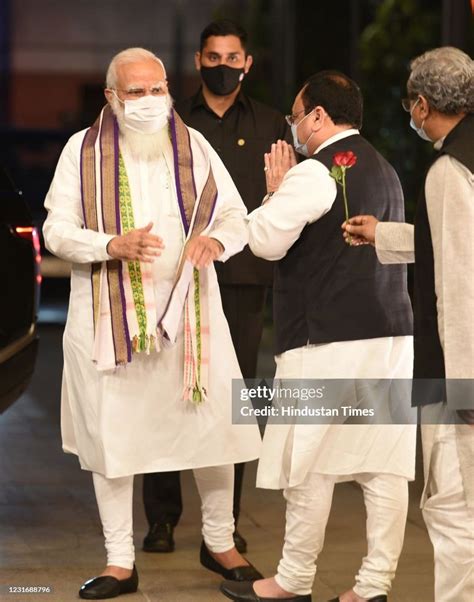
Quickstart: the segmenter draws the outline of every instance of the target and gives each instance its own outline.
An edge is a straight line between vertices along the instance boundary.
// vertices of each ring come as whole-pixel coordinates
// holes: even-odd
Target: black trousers
[[[256,285],[232,285],[220,284],[220,290],[224,313],[228,322],[238,361],[244,378],[256,378],[258,351],[263,329],[263,317],[267,292],[267,287]],[[178,523],[183,510],[179,470],[168,472],[144,474],[143,483],[143,498],[146,516],[149,524],[158,523],[169,523],[176,527]],[[240,503],[245,463],[235,464],[234,499],[233,509],[235,522],[237,524],[240,512]]]

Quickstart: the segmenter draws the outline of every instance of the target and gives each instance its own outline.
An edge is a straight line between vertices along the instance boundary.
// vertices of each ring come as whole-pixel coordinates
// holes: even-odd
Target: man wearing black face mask
[[[195,65],[201,76],[202,86],[194,96],[182,102],[177,102],[175,107],[185,123],[203,134],[217,152],[231,175],[249,212],[258,207],[266,191],[263,156],[278,139],[291,139],[289,130],[282,115],[276,110],[245,95],[241,89],[243,80],[251,68],[253,60],[246,50],[247,34],[239,25],[227,20],[210,23],[201,34],[200,49],[195,56]],[[273,263],[255,257],[247,246],[238,256],[216,267],[224,312],[229,325],[240,367],[244,378],[255,378],[258,352],[263,326],[263,314],[268,287],[272,284]],[[173,530],[180,518],[182,507],[179,471],[144,475],[144,503],[150,530],[144,541],[144,550],[151,552],[170,552],[174,550]],[[235,466],[234,515],[236,525],[239,515],[244,464]],[[235,530],[234,539],[238,550],[246,552],[246,541]]]

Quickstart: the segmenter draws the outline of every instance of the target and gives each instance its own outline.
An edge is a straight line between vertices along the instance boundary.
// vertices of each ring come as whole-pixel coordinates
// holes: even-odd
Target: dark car
[[[37,353],[38,343],[36,324],[38,309],[41,278],[40,271],[40,247],[38,231],[34,226],[31,214],[22,197],[22,193],[15,186],[7,171],[0,166],[0,413],[4,412],[25,390],[33,373]]]

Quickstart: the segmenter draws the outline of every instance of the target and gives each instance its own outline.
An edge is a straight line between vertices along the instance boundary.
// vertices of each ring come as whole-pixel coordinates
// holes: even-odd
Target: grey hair
[[[432,107],[441,113],[448,114],[470,113],[474,111],[474,61],[464,52],[456,48],[447,46],[434,49],[426,52],[413,60],[410,65],[411,72],[407,84],[408,95],[413,98],[419,95],[424,96]]]
[[[166,79],[166,71],[163,62],[152,52],[146,49],[138,47],[132,47],[124,50],[115,55],[112,59],[108,67],[106,77],[106,88],[115,88],[117,83],[117,66],[120,64],[129,63],[133,63],[146,60],[153,60],[160,64],[163,69]]]

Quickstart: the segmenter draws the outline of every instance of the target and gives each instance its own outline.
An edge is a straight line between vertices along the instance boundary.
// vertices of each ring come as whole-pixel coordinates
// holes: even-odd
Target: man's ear
[[[113,94],[112,90],[106,88],[104,91],[104,95],[107,101],[110,104],[113,98]]]
[[[194,56],[195,66],[196,70],[199,71],[201,70],[201,53],[198,51],[196,51]]]
[[[247,55],[244,66],[244,72],[246,75],[249,71],[253,63],[253,59],[252,55]]]
[[[422,119],[426,119],[426,118],[430,112],[430,106],[427,100],[424,96],[420,95],[419,97],[420,99],[419,103],[420,107],[420,116]]]
[[[312,119],[312,131],[318,131],[324,123],[327,116],[327,114],[324,109],[320,106],[316,106],[313,110]]]

